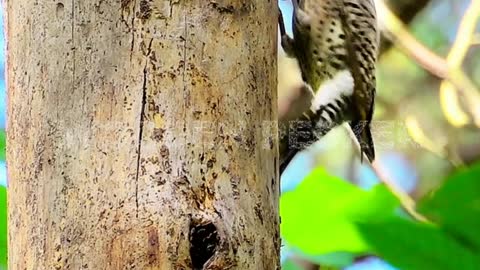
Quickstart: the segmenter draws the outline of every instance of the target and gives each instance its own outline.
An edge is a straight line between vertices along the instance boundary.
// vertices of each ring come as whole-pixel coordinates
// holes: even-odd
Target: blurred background
[[[477,164],[480,159],[480,26],[480,1],[472,0],[380,0],[375,2],[382,32],[382,48],[377,70],[377,93],[374,120],[372,124],[377,157],[374,166],[360,162],[358,151],[345,127],[337,127],[313,146],[298,155],[281,176],[282,256],[284,269],[480,269],[478,249],[471,249],[480,238],[480,221],[474,216],[480,214],[480,175]],[[296,62],[286,57],[279,44],[279,117],[291,115],[298,109],[292,104],[301,97],[301,79]],[[279,0],[287,30],[291,34],[292,5],[290,0]],[[450,263],[445,260],[457,251],[467,259]],[[448,179],[460,179],[460,184],[447,186]],[[392,196],[390,201],[373,197]],[[448,248],[459,248],[449,253]],[[366,196],[360,200],[354,196]]]
[[[342,269],[353,270],[406,269],[480,269],[480,172],[478,164],[480,157],[480,45],[480,28],[478,24],[480,5],[479,0],[391,0],[376,2],[383,34],[382,49],[377,71],[378,83],[373,132],[377,153],[377,159],[374,166],[360,162],[357,151],[344,127],[336,128],[316,144],[298,155],[281,177],[282,261],[283,269]],[[0,269],[6,269],[7,253],[6,228],[5,103],[5,58],[2,52],[0,59],[0,221]],[[291,112],[290,101],[298,97],[301,84],[299,72],[294,60],[286,58],[279,45],[279,114],[285,115]],[[278,0],[290,35],[292,6],[289,0]],[[2,16],[0,47],[5,48]],[[4,11],[2,6],[0,18]]]

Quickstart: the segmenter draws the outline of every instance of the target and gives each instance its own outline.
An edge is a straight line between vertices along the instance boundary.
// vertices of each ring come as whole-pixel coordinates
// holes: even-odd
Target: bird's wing
[[[299,12],[295,11],[294,28],[294,33],[297,50],[297,54],[304,79],[312,88],[316,93],[324,80],[332,78],[338,70],[346,69],[346,65],[345,61],[346,51],[344,45],[345,34],[341,26],[336,8],[330,1],[320,0],[303,0],[298,3]]]
[[[346,39],[347,59],[354,82],[354,102],[358,107],[362,108],[359,112],[362,120],[370,120],[373,112],[373,101],[375,94],[376,82],[375,69],[377,58],[379,41],[375,8],[373,0],[343,0],[343,8],[341,13],[343,29],[346,33]]]
[[[358,140],[363,153],[372,161],[375,156],[373,142],[370,129],[370,124],[373,114],[376,85],[375,67],[377,58],[379,39],[375,8],[373,0],[341,0],[340,14],[342,25],[346,35],[346,40],[347,60],[354,82],[354,86],[352,98],[352,105],[351,109],[353,118],[350,124],[354,133]]]

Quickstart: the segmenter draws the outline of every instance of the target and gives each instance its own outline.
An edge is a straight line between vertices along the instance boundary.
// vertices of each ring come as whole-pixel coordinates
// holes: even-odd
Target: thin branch
[[[472,46],[476,46],[480,45],[480,33],[476,33],[478,34],[475,34],[472,40],[471,44]]]
[[[397,186],[395,182],[391,180],[388,174],[379,166],[376,160],[371,163],[368,163],[376,176],[392,193],[395,197],[399,200],[402,207],[410,216],[416,220],[423,222],[429,223],[430,221],[425,217],[416,211],[416,204],[414,199],[410,197],[410,195]],[[362,153],[356,142],[352,140],[354,147],[360,156],[366,154]],[[346,128],[347,133],[354,137],[350,128]],[[368,157],[364,156],[363,160],[367,160],[368,161]]]
[[[457,69],[461,68],[463,62],[470,48],[471,44],[474,39],[476,27],[480,16],[480,0],[472,0],[463,17],[460,23],[458,30],[457,35],[450,52],[447,57],[447,61],[450,69]]]
[[[423,148],[428,151],[440,157],[449,161],[453,166],[458,167],[465,165],[463,161],[456,153],[451,150],[447,150],[450,148],[448,142],[439,143],[434,141],[428,137],[416,118],[413,116],[408,116],[405,121],[406,127],[409,134],[411,138]]]
[[[390,10],[382,1],[377,1],[377,6],[379,17],[379,21],[386,37],[390,39],[398,47],[406,54],[417,62],[421,66],[428,71],[439,78],[446,79],[448,75],[447,62],[440,56],[439,56],[426,47],[421,43],[409,32],[407,28]]]
[[[392,39],[399,48],[413,59],[426,70],[445,81],[440,88],[440,92],[445,92],[446,81],[450,82],[458,93],[464,97],[477,126],[480,126],[480,94],[476,86],[471,80],[463,71],[461,65],[474,38],[475,25],[480,17],[480,0],[472,0],[471,4],[468,9],[460,25],[456,39],[446,60],[433,52],[422,44],[408,31],[406,26],[396,17],[382,1],[377,2],[378,13],[382,15],[380,22],[385,30],[386,36]]]
[[[416,203],[414,199],[410,197],[407,193],[397,186],[395,182],[390,179],[388,174],[378,165],[378,162],[371,163],[371,167],[380,181],[385,184],[385,185],[399,200],[402,206],[408,214],[416,220],[427,223],[431,222],[424,216],[416,211]]]
[[[463,88],[463,93],[466,98],[466,102],[468,105],[476,125],[480,127],[480,93],[472,81],[461,71],[462,65],[470,48],[475,36],[475,32],[480,16],[480,0],[472,0],[463,17],[460,23],[456,38],[450,51],[447,57],[447,61],[450,75],[449,79],[451,82],[453,77]],[[441,87],[448,87],[443,82]],[[462,93],[462,87],[457,89]]]

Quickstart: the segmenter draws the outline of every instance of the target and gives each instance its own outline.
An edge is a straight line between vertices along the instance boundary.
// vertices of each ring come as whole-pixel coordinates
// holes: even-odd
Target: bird
[[[304,85],[311,94],[312,98],[311,106],[305,110],[300,118],[295,122],[297,126],[293,128],[281,139],[289,141],[280,158],[280,172],[283,172],[296,153],[308,147],[335,127],[344,123],[348,123],[360,147],[361,161],[365,155],[371,163],[375,158],[375,149],[370,127],[374,110],[374,101],[376,93],[376,65],[380,40],[374,0],[292,0],[293,8],[293,39],[286,32],[281,11],[279,8],[279,20],[281,44],[288,57],[292,57],[296,59],[299,65]],[[299,136],[292,134],[292,130],[303,135]]]

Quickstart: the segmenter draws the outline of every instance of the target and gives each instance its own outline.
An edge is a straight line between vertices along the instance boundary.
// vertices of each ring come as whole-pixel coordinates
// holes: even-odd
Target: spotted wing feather
[[[333,1],[317,0],[304,0],[299,2],[298,9],[308,16],[308,26],[300,19],[294,17],[294,37],[296,41],[296,54],[299,59],[300,67],[305,80],[312,88],[316,93],[320,86],[324,81],[332,78],[337,71],[346,69],[346,51],[344,45],[345,34],[340,23],[336,6]]]
[[[354,81],[354,89],[352,97],[352,107],[350,108],[352,117],[350,125],[360,145],[362,151],[370,161],[373,161],[375,154],[373,141],[370,129],[370,124],[372,119],[374,106],[374,100],[376,89],[375,64],[377,59],[379,39],[375,8],[373,0],[342,0],[340,8],[340,17],[346,36],[346,45],[348,65]]]

